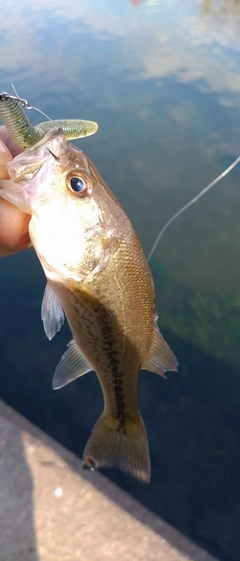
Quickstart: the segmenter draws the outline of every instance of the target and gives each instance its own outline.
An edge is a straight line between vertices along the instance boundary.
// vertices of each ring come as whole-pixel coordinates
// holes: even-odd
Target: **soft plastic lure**
[[[86,120],[77,120],[73,119],[65,120],[50,120],[39,124],[35,126],[32,125],[24,112],[23,108],[31,108],[32,106],[25,100],[4,92],[0,94],[0,116],[9,133],[12,138],[21,148],[25,149],[30,147],[37,143],[48,131],[54,127],[59,127],[63,130],[65,137],[69,140],[87,136],[94,134],[98,129],[97,123]]]

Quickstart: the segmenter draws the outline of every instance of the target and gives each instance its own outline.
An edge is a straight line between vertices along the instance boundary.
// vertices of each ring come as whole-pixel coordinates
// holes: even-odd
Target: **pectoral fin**
[[[47,283],[44,294],[42,303],[41,314],[41,319],[42,317],[45,333],[49,340],[53,338],[57,331],[59,331],[61,327],[64,322],[64,312],[61,304],[54,291],[52,287]]]
[[[58,389],[66,385],[72,381],[88,372],[93,370],[93,368],[77,346],[74,340],[71,340],[67,346],[67,351],[63,355],[55,371],[52,384],[53,384],[53,389]]]
[[[165,378],[166,378],[164,372],[168,370],[177,371],[178,362],[175,356],[157,328],[156,328],[154,332],[154,336],[148,361],[143,368],[150,371],[158,374]]]

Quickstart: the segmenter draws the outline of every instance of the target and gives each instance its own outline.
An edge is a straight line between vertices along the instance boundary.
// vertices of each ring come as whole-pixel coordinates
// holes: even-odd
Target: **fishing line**
[[[27,101],[28,100],[21,99],[18,94],[14,85],[11,82],[11,86],[16,96],[16,98],[22,105],[24,107],[27,109],[31,109],[35,110],[40,113],[44,116],[50,121],[51,121],[51,119],[48,115],[38,108],[35,107],[30,105]]]
[[[181,215],[184,211],[195,203],[209,190],[219,181],[231,171],[240,161],[240,156],[227,168],[216,178],[209,184],[196,196],[181,208],[168,220],[160,231],[156,239],[148,256],[147,260],[149,262],[161,238],[167,229],[177,217]]]

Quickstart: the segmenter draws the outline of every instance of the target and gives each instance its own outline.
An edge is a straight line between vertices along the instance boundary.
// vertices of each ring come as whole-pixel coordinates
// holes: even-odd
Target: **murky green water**
[[[240,154],[240,2],[236,0],[144,1],[114,0],[77,2],[56,0],[54,6],[46,0],[17,2],[12,0],[1,6],[0,33],[0,53],[1,89],[9,92],[12,81],[21,96],[54,118],[83,118],[98,121],[98,135],[76,142],[99,168],[103,177],[127,212],[148,254],[160,228],[170,216],[227,167]],[[123,474],[111,471],[106,473],[145,504],[214,553],[219,559],[239,561],[240,494],[239,481],[240,453],[239,441],[240,415],[240,261],[239,186],[240,170],[239,166],[172,225],[162,239],[151,261],[156,286],[160,328],[180,360],[180,374],[170,374],[167,382],[145,372],[141,378],[141,410],[148,429],[153,475],[149,489],[140,489]],[[70,337],[66,326],[51,344],[45,340],[40,318],[40,306],[45,280],[32,250],[0,261],[1,317],[0,338],[2,373],[0,384],[1,396],[80,455],[93,424],[101,410],[102,400],[96,376],[92,374],[54,394],[51,389],[52,372]],[[29,114],[33,123],[42,120],[36,112]]]

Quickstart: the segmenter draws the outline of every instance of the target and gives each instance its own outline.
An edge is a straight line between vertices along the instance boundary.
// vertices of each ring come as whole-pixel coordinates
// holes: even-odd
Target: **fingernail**
[[[4,143],[0,140],[0,161],[2,164],[11,161],[13,158],[11,153]]]

